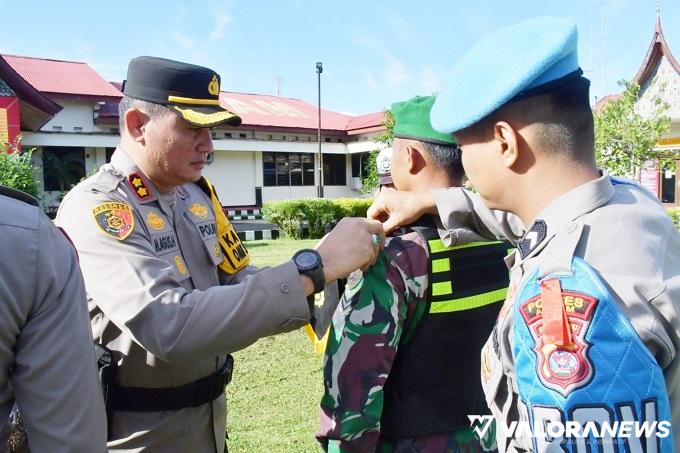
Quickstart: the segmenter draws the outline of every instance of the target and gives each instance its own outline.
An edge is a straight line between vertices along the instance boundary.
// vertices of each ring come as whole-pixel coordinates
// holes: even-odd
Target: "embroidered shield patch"
[[[561,290],[561,296],[573,338],[574,343],[565,347],[557,346],[553,344],[543,344],[543,302],[540,294],[522,303],[519,310],[522,317],[528,326],[535,343],[534,350],[537,354],[537,375],[543,384],[565,396],[575,389],[586,385],[593,376],[593,367],[588,356],[590,345],[585,339],[586,334],[589,329],[595,309],[598,303],[598,299],[586,294],[565,290]]]
[[[118,240],[124,240],[131,234],[134,228],[134,217],[132,212],[130,206],[124,203],[114,202],[109,202],[98,205],[92,209],[92,214],[98,226],[108,235]]]

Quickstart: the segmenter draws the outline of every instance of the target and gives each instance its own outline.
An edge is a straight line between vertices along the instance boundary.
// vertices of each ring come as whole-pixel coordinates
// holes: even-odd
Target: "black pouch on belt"
[[[107,437],[110,439],[113,419],[114,401],[117,384],[117,364],[110,349],[103,345],[99,344],[95,344],[95,355],[97,363],[99,381],[102,389],[105,403],[107,420]]]

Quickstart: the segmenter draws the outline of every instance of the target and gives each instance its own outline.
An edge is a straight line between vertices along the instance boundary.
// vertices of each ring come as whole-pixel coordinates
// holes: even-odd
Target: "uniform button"
[[[285,294],[287,294],[289,291],[289,285],[286,283],[282,283],[280,286],[280,291]]]
[[[574,232],[577,227],[578,226],[574,223],[569,223],[566,228],[568,233],[570,233]]]

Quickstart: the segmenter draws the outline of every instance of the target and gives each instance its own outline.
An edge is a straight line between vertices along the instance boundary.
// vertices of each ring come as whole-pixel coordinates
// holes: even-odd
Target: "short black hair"
[[[170,113],[170,111],[166,106],[137,99],[124,95],[118,105],[119,121],[119,128],[121,133],[126,130],[124,115],[130,108],[140,108],[152,118],[158,118]]]
[[[589,100],[589,93],[590,81],[582,76],[556,87],[547,92],[509,102],[478,122],[459,132],[484,139],[488,139],[493,132],[493,125],[497,122],[509,118],[521,125],[534,124],[539,125],[539,137],[542,147],[556,153],[560,153],[573,160],[582,161],[591,161],[594,150],[594,124],[593,115]]]
[[[461,157],[461,149],[457,144],[453,145],[435,143],[423,141],[423,146],[432,158],[434,164],[440,169],[446,172],[453,180],[461,181],[465,174],[462,164]]]

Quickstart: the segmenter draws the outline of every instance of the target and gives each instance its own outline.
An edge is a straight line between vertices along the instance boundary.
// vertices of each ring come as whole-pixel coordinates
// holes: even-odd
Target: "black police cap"
[[[129,97],[153,103],[166,105],[183,119],[193,125],[201,127],[211,127],[221,124],[236,126],[241,125],[241,118],[219,105],[220,81],[220,76],[209,68],[162,58],[146,56],[141,56],[131,60],[128,67],[127,78],[123,85],[123,93]]]

